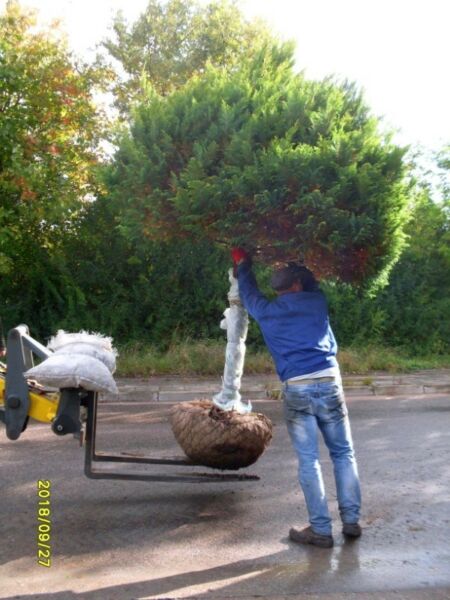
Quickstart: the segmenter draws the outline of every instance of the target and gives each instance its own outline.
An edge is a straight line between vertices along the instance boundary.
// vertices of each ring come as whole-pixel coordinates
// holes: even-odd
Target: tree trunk
[[[225,311],[221,327],[227,331],[227,341],[222,389],[212,400],[196,400],[189,402],[180,402],[172,407],[170,419],[173,433],[186,454],[197,463],[220,469],[239,469],[253,464],[264,451],[272,439],[272,423],[264,414],[252,412],[251,402],[242,402],[240,390],[246,347],[245,343],[248,327],[248,313],[241,304],[237,280],[230,269],[229,276],[231,286],[228,294],[229,306]]]
[[[240,390],[244,364],[246,348],[245,342],[247,335],[249,318],[247,311],[242,305],[240,300],[238,283],[231,268],[229,272],[230,289],[228,293],[229,306],[224,312],[224,318],[221,322],[220,327],[227,331],[227,342],[225,358],[224,374],[222,380],[222,390],[213,397],[213,403],[218,407],[226,411],[234,410],[242,414],[251,412],[252,406],[250,402],[244,403],[241,398]]]

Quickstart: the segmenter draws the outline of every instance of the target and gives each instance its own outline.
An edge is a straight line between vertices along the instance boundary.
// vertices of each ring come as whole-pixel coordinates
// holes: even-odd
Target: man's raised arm
[[[252,268],[252,261],[250,256],[246,251],[241,248],[232,248],[232,255],[234,266],[234,273],[238,280],[239,284],[239,291],[242,302],[244,306],[252,317],[257,319],[264,316],[269,308],[270,302],[261,292],[258,287]]]

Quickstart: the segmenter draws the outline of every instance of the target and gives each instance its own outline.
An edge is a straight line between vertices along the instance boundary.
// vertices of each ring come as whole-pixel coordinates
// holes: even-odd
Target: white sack
[[[116,358],[113,352],[100,347],[99,345],[86,342],[72,342],[58,348],[55,352],[55,355],[65,355],[80,354],[90,356],[102,362],[108,369],[112,373],[114,373],[116,368]]]
[[[82,387],[88,390],[99,392],[106,392],[117,394],[118,392],[113,376],[103,362],[91,356],[80,354],[53,354],[41,363],[24,373],[24,377],[34,379],[43,385],[57,388],[78,387]]]
[[[51,338],[47,346],[51,350],[56,351],[68,344],[77,343],[87,343],[107,351],[112,352],[115,357],[118,355],[117,350],[112,346],[112,338],[98,333],[91,333],[83,331],[76,333],[68,333],[63,330],[58,330],[57,334]]]

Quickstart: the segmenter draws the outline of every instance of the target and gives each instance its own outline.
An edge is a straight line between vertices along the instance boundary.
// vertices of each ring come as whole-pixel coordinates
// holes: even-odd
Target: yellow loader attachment
[[[37,421],[45,423],[51,423],[56,416],[59,400],[59,392],[49,392],[42,389],[33,383],[28,383],[29,395],[29,401],[28,416]],[[4,406],[5,400],[6,378],[6,366],[0,363],[0,407]]]

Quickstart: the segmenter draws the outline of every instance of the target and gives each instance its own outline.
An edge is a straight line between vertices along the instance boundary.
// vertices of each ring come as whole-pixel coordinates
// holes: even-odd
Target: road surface
[[[326,450],[322,447],[325,482],[334,521],[335,547],[329,550],[295,545],[286,538],[290,527],[306,524],[306,511],[297,480],[297,465],[283,422],[280,401],[265,399],[253,400],[254,408],[268,415],[274,423],[274,441],[260,460],[245,471],[261,476],[258,482],[186,484],[88,480],[83,474],[83,453],[72,436],[57,438],[46,424],[30,425],[18,441],[12,442],[0,431],[1,452],[0,557],[0,598],[36,599],[40,598],[102,600],[145,598],[299,598],[337,600],[341,598],[450,599],[450,393],[390,397],[353,395],[347,397],[363,491],[363,538],[352,543],[345,542],[340,531],[332,471]],[[180,455],[166,419],[171,400],[153,402],[145,393],[145,382],[140,383],[142,390],[100,404],[98,448],[104,450]],[[37,480],[51,480],[51,567],[37,565]],[[149,471],[175,472],[186,467],[149,467]]]

